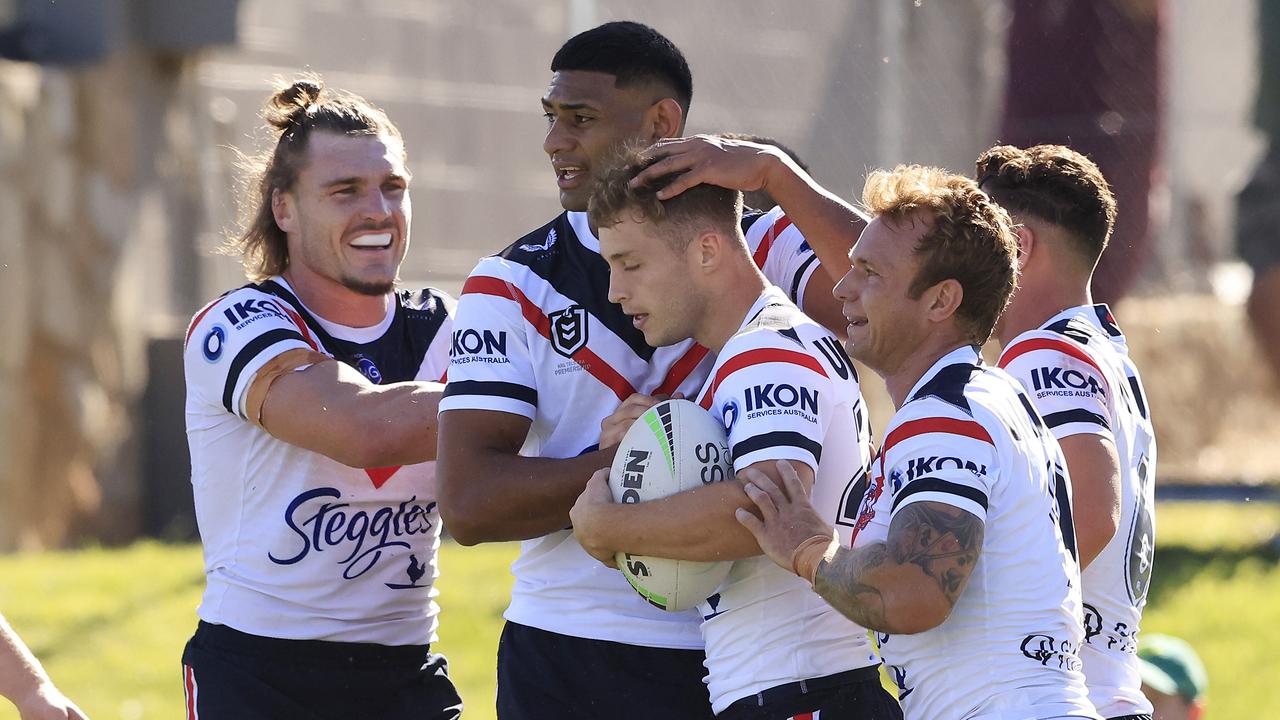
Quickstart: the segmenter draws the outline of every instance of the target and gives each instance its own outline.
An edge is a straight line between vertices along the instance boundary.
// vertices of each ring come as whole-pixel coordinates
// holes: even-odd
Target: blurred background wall
[[[404,279],[456,291],[478,257],[496,251],[560,211],[541,140],[545,129],[539,104],[555,49],[573,33],[614,18],[643,20],[670,36],[689,58],[695,83],[690,132],[740,131],[774,136],[796,150],[822,184],[854,198],[868,168],[906,162],[934,164],[968,173],[978,152],[1017,129],[1010,109],[1051,105],[1055,92],[1021,107],[1007,98],[1026,78],[1005,71],[1011,57],[1045,64],[1046,79],[1097,101],[1066,127],[1070,140],[1087,131],[1105,138],[1153,127],[1147,161],[1105,167],[1113,182],[1133,180],[1143,201],[1121,205],[1121,214],[1140,207],[1149,249],[1124,261],[1134,279],[1128,328],[1153,390],[1165,477],[1200,479],[1268,478],[1275,473],[1268,457],[1243,465],[1227,440],[1265,431],[1276,415],[1238,309],[1249,278],[1232,251],[1233,202],[1262,146],[1250,125],[1256,70],[1256,0],[1045,0],[1029,3],[980,0],[854,0],[804,3],[583,0],[172,0],[0,0],[0,108],[0,550],[192,533],[182,409],[181,334],[190,315],[207,300],[244,282],[237,262],[214,252],[237,218],[236,152],[262,150],[257,112],[277,79],[307,69],[384,107],[405,135],[414,177],[414,228]],[[1253,405],[1194,394],[1211,372],[1241,377]],[[1138,67],[1151,78],[1127,90],[1086,62],[1096,50],[1102,68]],[[1053,47],[1088,45],[1070,68],[1054,76]],[[1099,21],[1107,31],[1072,36]],[[1227,363],[1213,350],[1230,347]]]

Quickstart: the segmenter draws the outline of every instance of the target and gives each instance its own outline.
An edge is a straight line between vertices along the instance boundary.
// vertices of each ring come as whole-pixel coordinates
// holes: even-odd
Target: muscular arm
[[[616,447],[591,452],[574,458],[558,459],[525,457],[518,454],[532,422],[521,415],[485,410],[448,410],[440,415],[440,450],[437,468],[438,498],[442,519],[452,536],[461,544],[529,539],[566,528],[569,524],[569,510],[594,471],[611,464]]]
[[[433,460],[436,455],[437,406],[444,386],[437,383],[405,382],[382,386],[373,384],[357,371],[344,363],[326,359],[298,372],[286,372],[272,381],[259,376],[248,392],[253,398],[258,382],[269,382],[261,408],[261,425],[269,433],[280,440],[324,455],[351,467],[364,468],[411,464]]]
[[[843,614],[867,628],[895,634],[919,633],[937,626],[946,620],[963,590],[980,555],[984,532],[983,522],[971,513],[943,503],[923,501],[910,504],[897,512],[891,523],[887,541],[854,550],[840,548],[831,559],[819,565],[814,589]]]
[[[715,483],[657,500],[636,504],[620,504],[609,502],[592,502],[589,509],[580,500],[574,515],[575,532],[584,548],[595,557],[605,559],[621,552],[681,560],[704,561],[733,560],[761,555],[761,548],[750,532],[737,521],[735,513],[740,508],[754,508],[753,504],[744,491],[742,479],[735,479]],[[760,471],[780,482],[775,461],[756,462],[747,469]],[[796,464],[796,470],[805,487],[812,488],[814,472],[807,464]]]
[[[1061,439],[1060,443],[1065,457],[1072,486],[1073,514],[1081,570],[1085,569],[1102,551],[1115,533],[1119,523],[1121,498],[1119,457],[1111,438],[1094,434],[1078,434]]]
[[[764,189],[771,195],[803,235],[817,256],[831,285],[805,295],[805,312],[835,332],[843,333],[846,323],[840,312],[840,306],[829,290],[850,269],[849,252],[867,224],[866,218],[853,206],[819,184],[783,152],[772,146],[701,135],[695,137],[663,140],[647,151],[662,158],[631,181],[633,185],[641,185],[673,172],[685,171],[658,194],[664,200],[698,184],[707,183],[746,191]],[[810,285],[821,276],[815,273]]]

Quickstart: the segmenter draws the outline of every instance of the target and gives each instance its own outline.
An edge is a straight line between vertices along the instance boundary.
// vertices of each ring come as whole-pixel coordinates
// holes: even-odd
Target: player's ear
[[[1025,269],[1027,263],[1035,249],[1036,242],[1035,233],[1031,228],[1024,224],[1013,226],[1018,249],[1018,253],[1017,257],[1019,270]]]
[[[709,229],[702,232],[692,244],[697,254],[696,260],[698,267],[705,272],[713,269],[719,265],[723,259],[723,244],[722,239],[716,231]]]
[[[934,322],[942,322],[956,313],[963,300],[963,288],[957,279],[951,278],[946,278],[925,291],[929,301],[926,313],[929,319]]]
[[[646,112],[646,124],[649,131],[649,142],[654,142],[666,138],[679,137],[683,123],[683,110],[675,99],[667,97],[660,100],[653,104]]]
[[[297,231],[297,218],[295,201],[292,194],[278,189],[272,190],[271,203],[272,211],[276,223],[283,232],[288,233]]]

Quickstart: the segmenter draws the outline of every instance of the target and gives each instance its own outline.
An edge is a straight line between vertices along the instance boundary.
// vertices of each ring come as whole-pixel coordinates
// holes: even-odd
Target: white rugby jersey
[[[357,469],[275,438],[245,417],[245,395],[255,375],[269,360],[293,349],[313,349],[353,366],[376,384],[416,380],[443,381],[447,369],[451,301],[434,289],[399,292],[383,323],[369,328],[348,328],[323,321],[304,308],[282,277],[229,292],[200,311],[189,326],[185,347],[186,417],[197,519],[203,544],[207,586],[197,613],[204,620],[260,636],[416,646],[434,641],[438,609],[434,599],[440,526],[434,493],[434,462],[402,467]],[[352,427],[351,432],[376,432],[375,428]]]
[[[662,348],[650,348],[619,306],[607,301],[609,271],[584,213],[566,212],[497,255],[482,259],[464,285],[455,320],[452,364],[440,412],[458,409],[492,410],[525,416],[532,421],[521,455],[564,459],[597,449],[601,421],[632,393],[680,393],[695,397],[713,364],[706,348],[689,341]],[[569,528],[524,542],[513,567],[512,601],[504,616],[510,621],[566,635],[653,647],[702,648],[697,611],[668,614],[643,601],[619,573],[600,564],[583,551]],[[769,280],[799,298],[817,264],[814,253],[780,209],[747,216],[742,220],[749,247]]]
[[[946,354],[921,377],[889,424],[880,453],[872,464],[872,490],[880,489],[873,512],[863,513],[856,546],[885,541],[891,517],[913,502],[926,501],[949,504],[973,514],[984,522],[983,549],[966,587],[946,621],[931,630],[911,635],[876,634],[887,669],[896,684],[906,718],[988,720],[1098,717],[1088,699],[1078,649],[1083,641],[1081,600],[1068,484],[1059,446],[1015,380],[1001,370],[984,366],[976,349],[965,346]]]
[[[1126,340],[1106,305],[1072,307],[1051,319],[1040,328],[1021,334],[1010,342],[997,364],[1019,380],[1057,439],[1079,434],[1095,434],[1111,439],[1116,446],[1121,470],[1121,511],[1116,533],[1082,575],[1085,639],[1081,654],[1091,701],[1103,717],[1151,713],[1152,706],[1141,691],[1137,657],[1138,631],[1151,577],[1155,533],[1154,498],[1156,443],[1145,395],[1136,367],[1128,356]]]
[[[771,287],[755,302],[738,333],[723,346],[698,402],[722,420],[728,433],[735,472],[761,461],[789,460],[808,465],[817,475],[810,499],[824,519],[839,527],[842,543],[849,540],[848,500],[860,478],[866,475],[870,460],[870,439],[856,371],[835,337],[799,311],[777,287]],[[707,678],[713,711],[719,713],[736,700],[775,686],[879,664],[863,627],[854,624],[815,593],[806,581],[761,556],[737,560],[719,592],[700,605],[706,653]]]

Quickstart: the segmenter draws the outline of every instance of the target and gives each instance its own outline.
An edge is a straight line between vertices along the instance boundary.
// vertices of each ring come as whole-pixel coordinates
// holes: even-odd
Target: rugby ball
[[[720,422],[696,404],[687,400],[668,400],[655,405],[639,417],[623,437],[610,470],[609,483],[615,501],[621,503],[640,503],[727,479],[732,472],[727,436]],[[615,563],[633,588],[648,602],[663,610],[678,611],[690,609],[716,592],[729,573],[732,561],[697,562],[618,553]]]

